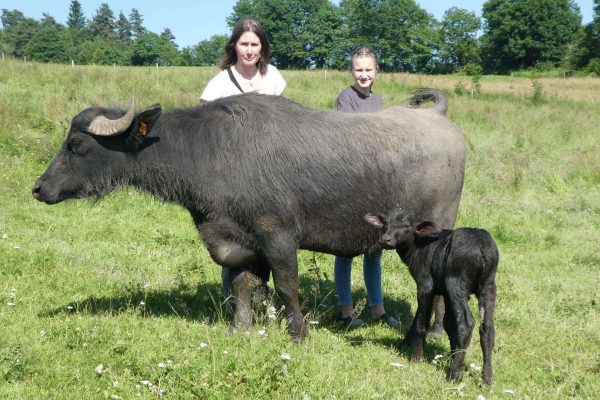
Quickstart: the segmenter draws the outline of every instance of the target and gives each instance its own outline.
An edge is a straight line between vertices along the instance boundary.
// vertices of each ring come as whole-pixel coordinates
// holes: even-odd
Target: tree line
[[[437,20],[413,0],[340,0],[338,6],[329,0],[238,0],[226,22],[231,29],[240,18],[249,16],[259,20],[268,33],[272,46],[272,63],[283,69],[327,68],[336,69],[347,68],[350,51],[357,46],[365,45],[374,49],[379,57],[380,67],[386,71],[437,73],[451,73],[463,69],[496,73],[504,73],[524,69],[549,69],[559,67],[575,70],[586,70],[600,75],[600,0],[594,0],[593,21],[582,25],[580,8],[571,0],[488,0],[483,5],[481,18],[468,10],[452,7],[445,12],[441,21]],[[228,35],[215,35],[192,46],[179,49],[171,30],[167,27],[159,34],[150,31],[143,25],[143,15],[134,7],[127,16],[121,11],[117,17],[107,3],[103,3],[89,21],[84,15],[79,1],[71,0],[66,26],[59,23],[46,13],[39,21],[25,16],[21,11],[2,9],[0,39],[0,49],[8,55],[46,62],[89,64],[202,66],[216,64],[221,57]]]

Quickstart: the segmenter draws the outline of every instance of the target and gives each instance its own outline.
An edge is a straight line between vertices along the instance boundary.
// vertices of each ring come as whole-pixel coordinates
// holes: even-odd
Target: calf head
[[[32,193],[35,198],[48,204],[54,204],[70,198],[80,198],[103,194],[111,190],[125,177],[135,155],[147,141],[146,137],[161,114],[160,104],[153,106],[137,114],[135,112],[135,97],[132,97],[129,109],[125,112],[121,110],[100,108],[95,107],[86,109],[73,118],[67,137],[58,153],[45,172],[33,186]]]
[[[394,208],[386,214],[380,213],[370,213],[365,215],[364,218],[367,222],[381,230],[380,244],[387,249],[395,249],[399,250],[409,248],[413,246],[416,239],[431,237],[436,237],[443,231],[439,226],[432,222],[428,221],[417,223],[414,214],[410,211],[399,208]]]

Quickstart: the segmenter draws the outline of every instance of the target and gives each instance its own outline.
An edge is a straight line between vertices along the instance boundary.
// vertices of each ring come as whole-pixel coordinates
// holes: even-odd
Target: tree
[[[132,40],[136,41],[147,31],[143,24],[143,17],[136,8],[132,8],[130,13],[129,18],[130,27],[132,35]]]
[[[344,0],[339,3],[348,27],[350,40],[354,46],[365,45],[373,48],[379,56],[380,65],[384,70],[413,72],[422,71],[428,71],[433,69],[433,55],[441,45],[439,36],[435,28],[435,20],[423,9],[418,6],[414,0]]]
[[[600,0],[594,0],[594,16],[592,21],[584,27],[571,49],[569,56],[569,64],[575,68],[585,68],[592,60],[597,59],[596,64],[600,59]]]
[[[178,46],[175,42],[176,37],[174,35],[170,29],[170,28],[166,27],[168,28],[164,28],[163,32],[161,32],[161,36],[168,40],[176,49]]]
[[[102,3],[96,12],[90,24],[90,29],[93,35],[93,36],[101,38],[108,41],[112,41],[116,39],[117,35],[115,31],[116,27],[113,11],[112,11],[107,3]]]
[[[214,35],[208,40],[204,40],[200,42],[195,46],[192,47],[190,54],[195,65],[212,66],[217,64],[220,58],[224,57],[224,49],[229,37],[226,35]]]
[[[336,53],[341,41],[341,23],[338,10],[329,0],[239,0],[234,7],[233,13],[227,18],[228,26],[233,27],[238,20],[245,17],[252,17],[258,20],[266,31],[271,43],[273,64],[283,68],[305,68],[320,67],[332,61],[331,55]]]
[[[176,48],[171,44],[169,40],[153,32],[148,32],[140,36],[134,44],[132,48],[132,52],[131,61],[133,65],[151,65],[158,64],[163,66],[176,65],[179,63],[179,54]]]
[[[67,23],[67,27],[72,30],[83,30],[86,25],[86,19],[83,13],[82,7],[78,0],[72,0],[69,9],[69,13]]]
[[[542,63],[557,65],[564,58],[569,46],[576,36],[581,24],[581,18],[578,6],[571,0],[489,0],[483,4],[484,33],[481,38],[482,44],[482,56],[485,70],[495,72],[505,72],[516,69],[529,68]]]
[[[479,46],[477,38],[477,33],[481,26],[481,22],[474,12],[470,12],[456,7],[452,7],[445,12],[440,27],[441,47],[439,57],[444,72],[452,72],[465,66],[470,63],[479,63]]]
[[[44,27],[37,31],[29,41],[23,51],[28,58],[44,62],[52,62],[63,63],[69,61],[69,55],[65,49],[66,47],[60,35],[60,31],[51,27]]]
[[[109,42],[101,38],[97,38],[83,42],[79,47],[77,57],[75,61],[82,64],[88,64],[111,65],[115,64],[120,65],[130,65],[130,61],[131,53],[129,49],[123,42],[117,41]]]
[[[4,33],[2,36],[2,49],[8,53],[18,57],[20,57],[24,55],[23,51],[26,45],[40,28],[39,22],[33,19],[24,17],[23,13],[17,10],[10,11],[6,9],[3,9],[1,19],[4,29]]]
[[[132,35],[131,26],[129,20],[125,16],[121,10],[116,24],[117,35],[119,40],[126,43],[131,43],[132,39]]]

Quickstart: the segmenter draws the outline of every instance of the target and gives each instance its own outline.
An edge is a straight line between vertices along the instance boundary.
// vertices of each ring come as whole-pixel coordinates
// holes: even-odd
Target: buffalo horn
[[[135,106],[136,108],[135,96],[132,96],[129,108],[124,116],[118,119],[114,120],[109,119],[102,115],[97,117],[92,120],[88,128],[89,133],[99,136],[110,136],[119,134],[125,131],[126,128],[129,127],[135,116]]]

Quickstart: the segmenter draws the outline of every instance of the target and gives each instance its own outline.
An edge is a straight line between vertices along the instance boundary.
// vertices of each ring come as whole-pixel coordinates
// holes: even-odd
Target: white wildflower
[[[5,232],[2,236],[3,241],[4,240],[8,240],[8,236]]]
[[[479,394],[476,399],[477,400],[486,400],[484,396],[480,394]]]
[[[504,389],[504,393],[510,394],[514,394],[514,391],[510,389],[506,389],[505,391]]]
[[[73,310],[74,307],[69,305],[68,307],[67,305],[67,310],[69,310],[69,311]]]
[[[439,354],[437,355],[436,355],[432,361],[432,365],[433,364],[437,365],[443,357],[444,356]]]
[[[208,347],[208,344],[203,342],[200,343],[200,348],[204,348]]]
[[[113,400],[120,400],[123,399],[119,396],[115,394],[114,394],[109,397]]]
[[[290,360],[291,360],[291,356],[285,353],[283,353],[280,357],[280,359],[285,361]]]
[[[225,350],[224,349],[223,354],[229,354],[227,350]]]
[[[40,331],[40,336],[42,337],[46,336],[46,332],[43,330]]]
[[[112,387],[115,388],[119,387],[120,384],[118,380],[114,380],[116,381],[113,381]]]
[[[98,364],[100,365],[96,366],[95,371],[98,375],[102,375],[104,371],[104,367],[103,364]]]
[[[144,306],[146,304],[145,301],[141,300],[143,301],[140,301],[139,305],[140,303],[140,306]]]
[[[18,244],[17,243],[14,247],[14,249],[19,249],[22,247]]]
[[[7,302],[6,304],[9,306],[15,306],[16,304],[12,302]]]
[[[152,383],[148,380],[141,380],[140,383],[145,386],[152,386]]]
[[[310,323],[308,324],[314,325],[318,325],[319,323],[319,321],[313,320],[312,320],[308,322]]]
[[[267,317],[272,320],[276,319],[277,315],[277,312],[274,306],[273,307],[272,305],[267,308]]]
[[[265,335],[266,331],[267,330],[260,330],[256,333],[259,333],[257,334],[261,336]]]
[[[396,367],[403,367],[403,365],[401,363],[397,362],[394,362],[390,363],[391,366]]]
[[[472,363],[468,366],[470,366],[470,368],[475,369],[473,370],[480,371],[481,369],[481,367],[476,365],[477,364]]]
[[[166,368],[166,364],[162,362],[161,362],[159,363],[158,364],[158,368],[162,369]]]

